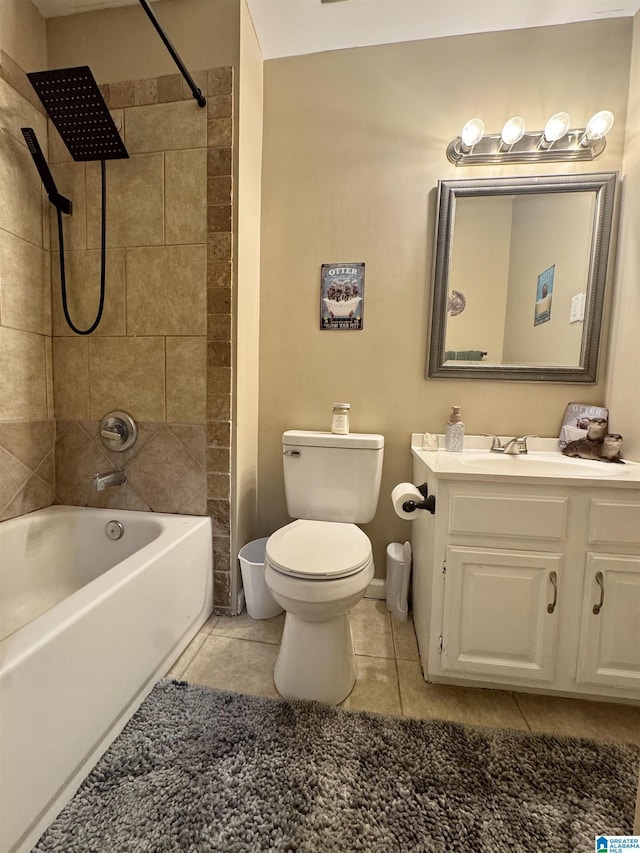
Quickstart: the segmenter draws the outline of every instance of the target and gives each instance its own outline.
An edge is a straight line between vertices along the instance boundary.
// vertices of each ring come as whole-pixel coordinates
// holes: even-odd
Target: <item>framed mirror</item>
[[[439,181],[431,314],[427,377],[585,383],[596,383],[617,172],[533,177]]]

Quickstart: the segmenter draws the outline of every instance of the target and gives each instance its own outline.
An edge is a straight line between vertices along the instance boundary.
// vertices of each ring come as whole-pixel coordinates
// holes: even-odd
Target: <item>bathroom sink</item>
[[[608,477],[625,474],[626,465],[563,456],[560,452],[533,452],[517,455],[492,453],[488,451],[477,451],[464,451],[458,456],[461,465],[472,469],[498,473],[528,474],[552,477],[556,476],[565,477],[569,476],[588,477]]]

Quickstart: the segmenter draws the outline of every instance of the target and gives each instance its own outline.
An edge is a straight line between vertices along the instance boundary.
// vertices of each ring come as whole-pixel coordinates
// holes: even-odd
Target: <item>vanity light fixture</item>
[[[614,116],[609,110],[603,110],[592,116],[585,128],[570,128],[570,118],[567,112],[559,112],[550,117],[543,131],[526,132],[525,118],[518,116],[513,117],[506,122],[500,134],[485,134],[483,121],[477,117],[465,123],[460,136],[450,142],[447,148],[447,157],[455,166],[563,161],[593,160],[603,152],[606,146],[606,136],[614,124]]]

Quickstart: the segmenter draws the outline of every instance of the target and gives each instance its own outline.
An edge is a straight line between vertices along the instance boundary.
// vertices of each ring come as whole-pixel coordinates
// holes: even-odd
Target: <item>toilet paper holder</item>
[[[426,482],[416,487],[417,489],[423,497],[423,501],[418,501],[408,500],[403,503],[402,507],[405,512],[413,512],[418,509],[427,511],[434,515],[435,511],[435,495],[428,495],[428,485]]]

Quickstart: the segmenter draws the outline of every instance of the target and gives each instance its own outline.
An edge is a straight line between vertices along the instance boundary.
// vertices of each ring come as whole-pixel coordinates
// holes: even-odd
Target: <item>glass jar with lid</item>
[[[350,403],[334,403],[332,421],[331,432],[337,434],[341,434],[345,435],[349,433],[349,425]]]

